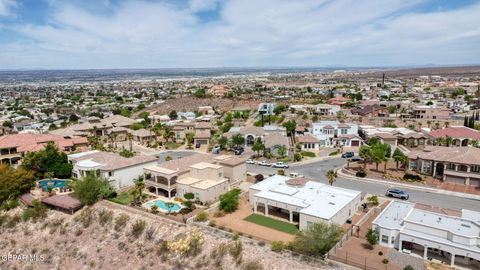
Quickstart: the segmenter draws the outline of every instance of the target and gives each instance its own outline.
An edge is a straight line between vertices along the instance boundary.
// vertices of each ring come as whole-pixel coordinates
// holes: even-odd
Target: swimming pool
[[[38,180],[39,187],[44,191],[48,191],[49,188],[61,188],[68,187],[68,184],[69,180],[63,179],[51,179],[53,180],[48,179]]]
[[[150,201],[145,203],[144,206],[149,209],[151,209],[152,206],[155,205],[159,208],[160,211],[165,212],[170,212],[168,213],[176,212],[180,211],[182,208],[181,204],[176,202],[173,202],[169,203],[164,201],[160,199],[155,199],[157,200]]]

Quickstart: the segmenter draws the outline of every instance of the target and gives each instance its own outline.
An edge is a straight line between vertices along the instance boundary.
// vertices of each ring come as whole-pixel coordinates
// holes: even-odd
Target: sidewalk
[[[380,183],[391,186],[392,185],[412,189],[421,190],[427,192],[447,195],[454,196],[471,199],[476,200],[480,200],[480,195],[469,194],[467,193],[450,191],[439,189],[404,183],[394,182],[386,180],[371,178],[361,178],[344,172],[345,168],[342,167],[337,170],[338,175],[346,178],[355,180],[363,182],[376,183]]]

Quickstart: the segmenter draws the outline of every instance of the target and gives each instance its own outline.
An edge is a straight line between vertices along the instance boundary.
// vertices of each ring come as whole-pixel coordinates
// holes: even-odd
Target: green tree
[[[74,181],[72,185],[73,185],[74,196],[80,200],[83,204],[87,205],[91,205],[104,198],[109,198],[113,196],[115,192],[110,184],[107,179],[97,176],[93,173],[92,173],[81,179]]]
[[[34,185],[35,181],[34,173],[21,167],[17,169],[5,164],[0,164],[0,205],[4,205],[6,203],[10,200],[14,200],[20,195],[24,193],[29,191]]]
[[[378,244],[379,239],[379,235],[377,231],[373,229],[369,229],[366,235],[367,241],[368,241],[370,245],[374,246],[374,245]]]
[[[376,169],[378,172],[378,165],[383,162],[385,162],[389,159],[386,158],[387,150],[387,148],[385,144],[378,144],[373,146],[372,146],[370,150],[370,157],[373,163],[374,162],[376,165]]]
[[[341,237],[343,233],[343,229],[339,225],[333,224],[322,223],[315,223],[310,227],[306,230],[300,232],[296,234],[294,239],[291,243],[291,248],[295,251],[299,253],[311,256],[322,256],[326,254],[338,241]]]
[[[136,206],[140,206],[143,200],[144,196],[143,191],[145,187],[144,178],[141,176],[134,180],[134,184],[135,184],[132,190],[131,189],[131,194],[133,198],[132,203],[132,205]]]
[[[257,138],[255,142],[252,146],[252,150],[256,152],[257,152],[257,156],[260,156],[260,152],[263,152],[265,150],[265,146],[261,138]]]
[[[290,120],[284,123],[283,122],[283,127],[285,127],[288,135],[292,138],[292,142],[295,143],[295,135],[296,127],[297,125],[295,120]]]
[[[366,145],[362,145],[359,150],[359,156],[363,159],[364,163],[364,170],[366,170],[367,161],[368,162],[370,162],[371,158],[371,154],[370,147]]]
[[[332,170],[328,170],[326,173],[326,176],[328,180],[328,183],[332,186],[335,181],[336,181],[337,175],[336,171]]]
[[[244,139],[243,135],[240,134],[236,134],[232,136],[231,140],[233,145],[236,146],[240,146],[245,144],[245,137]]]
[[[408,159],[408,158],[398,147],[394,152],[392,156],[392,157],[396,163],[396,167],[397,171],[399,167],[399,163],[403,163],[407,161]]]
[[[282,158],[286,156],[287,151],[287,147],[284,145],[280,145],[277,149],[277,153],[280,158]]]
[[[59,151],[55,144],[51,142],[49,142],[44,149],[39,151],[33,152],[28,152],[25,157],[21,166],[26,170],[30,170],[34,172],[36,177],[41,178],[45,177],[45,173],[49,172],[53,173],[53,176],[59,178],[67,178],[71,177],[71,173],[73,168],[72,164],[68,163],[68,159],[66,154]]]
[[[174,110],[172,110],[169,114],[170,119],[175,120],[178,118],[178,115],[176,111]]]
[[[226,147],[228,143],[228,139],[224,136],[223,136],[219,138],[218,143],[222,148],[226,148]]]
[[[219,208],[224,211],[228,213],[232,213],[238,209],[239,200],[239,196],[241,192],[240,189],[234,189],[220,196],[220,203]]]

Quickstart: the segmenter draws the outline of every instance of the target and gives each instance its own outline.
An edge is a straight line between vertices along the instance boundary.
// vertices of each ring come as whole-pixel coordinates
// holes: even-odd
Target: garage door
[[[446,176],[446,177],[445,181],[450,183],[461,184],[465,184],[465,179],[460,177],[450,176]]]
[[[195,141],[197,142],[195,143],[200,144],[208,144],[208,140],[199,140],[201,139]]]
[[[360,143],[358,140],[354,140],[352,141],[351,142],[351,146],[359,146],[359,142]]]
[[[476,187],[480,187],[480,179],[471,178],[470,181],[470,186]]]

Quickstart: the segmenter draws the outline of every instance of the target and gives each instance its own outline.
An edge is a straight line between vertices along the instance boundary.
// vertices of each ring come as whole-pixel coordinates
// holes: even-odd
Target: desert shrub
[[[365,175],[367,175],[365,171],[361,170],[363,171],[360,171],[356,172],[356,176],[359,177],[363,178],[367,176]]]
[[[152,205],[150,209],[151,211],[151,213],[155,214],[159,213],[159,207],[156,205]]]
[[[80,236],[83,232],[83,230],[79,228],[75,231],[75,236]]]
[[[111,223],[113,218],[113,211],[104,209],[98,211],[98,215],[99,219],[98,221],[100,225],[104,226],[107,224]]]
[[[333,152],[329,153],[329,156],[334,156],[338,154],[339,154],[339,150],[338,149]]]
[[[239,239],[239,235],[236,233],[232,235],[232,240],[236,241],[237,240]]]
[[[204,222],[208,220],[208,214],[204,211],[200,212],[197,215],[195,220],[199,222]]]
[[[212,220],[209,221],[209,226],[215,227],[216,225],[216,221],[212,219]]]
[[[262,264],[260,262],[256,261],[250,261],[245,263],[244,263],[242,267],[243,270],[263,270],[264,268]]]
[[[0,227],[1,227],[8,222],[9,216],[10,215],[0,213]]]
[[[379,251],[378,254],[379,256],[383,256],[383,252],[381,251]]]
[[[416,270],[410,265],[408,265],[404,267],[403,270]]]
[[[184,197],[185,199],[190,200],[194,199],[194,194],[190,192],[186,193],[185,192]]]
[[[21,220],[21,218],[19,214],[15,214],[17,215],[14,215],[8,218],[7,222],[6,223],[6,227],[9,228],[14,228]]]
[[[17,199],[12,199],[8,200],[0,205],[0,209],[3,210],[8,211],[15,208],[19,205],[19,203]]]
[[[119,231],[123,229],[126,225],[129,219],[129,216],[125,214],[121,214],[121,215],[115,218],[115,223],[114,227],[115,231]]]
[[[281,169],[279,169],[278,171],[277,169],[277,174],[283,176],[285,175],[285,170]]]
[[[404,180],[411,181],[422,181],[422,177],[418,175],[409,173],[405,173],[403,177]]]
[[[89,207],[88,207],[81,211],[81,213],[77,216],[76,216],[74,220],[77,222],[82,224],[84,228],[88,228],[94,220],[94,215],[93,210]]]
[[[228,213],[231,213],[237,210],[239,202],[239,196],[241,192],[240,189],[236,188],[220,196],[220,204],[219,208],[224,211]]]
[[[144,220],[137,220],[132,226],[131,231],[131,235],[135,238],[139,238],[142,234],[145,229],[146,223]]]
[[[221,210],[220,211],[216,211],[214,214],[214,217],[219,218],[225,216],[225,212]]]
[[[179,254],[187,256],[194,256],[198,255],[201,251],[202,246],[204,242],[203,234],[198,230],[194,230],[189,232],[184,236],[180,238],[175,241],[168,243],[168,249],[173,251]]]
[[[162,240],[160,240],[156,249],[156,254],[159,255],[165,254],[165,253],[169,252],[169,250],[168,241]]]
[[[145,230],[145,239],[148,240],[153,240],[155,237],[156,232],[156,228],[152,226],[151,226]]]
[[[266,243],[264,241],[260,241],[259,240],[258,245],[262,247],[265,246]]]
[[[285,247],[284,242],[282,241],[273,241],[271,246],[271,250],[275,252],[281,252]]]
[[[388,264],[389,262],[390,261],[386,258],[385,257],[382,261],[383,264]]]
[[[238,266],[239,265],[240,265],[242,261],[243,247],[242,242],[238,240],[236,241],[234,241],[229,247],[229,253],[232,257]]]
[[[295,153],[294,156],[294,161],[297,162],[301,161],[303,157],[300,153]]]
[[[110,198],[116,195],[115,191],[108,181],[107,179],[95,176],[96,175],[88,175],[82,179],[73,182],[73,188],[74,194],[83,204],[87,205],[91,205],[104,198]]]
[[[367,198],[367,199],[372,205],[376,206],[380,205],[379,204],[378,196],[374,195]]]
[[[296,234],[294,239],[289,245],[291,249],[301,254],[312,256],[322,256],[330,250],[337,242],[340,238],[343,233],[343,229],[339,226],[335,224],[319,223],[315,223],[313,226],[304,231],[300,231],[300,232]]]
[[[258,182],[265,180],[264,179],[264,178],[263,174],[259,174],[255,175],[255,181]]]
[[[47,216],[47,212],[48,210],[46,206],[42,204],[39,200],[33,200],[32,203],[32,207],[28,207],[24,209],[22,216],[22,218],[25,222],[31,219],[35,224],[37,221],[45,219]]]

